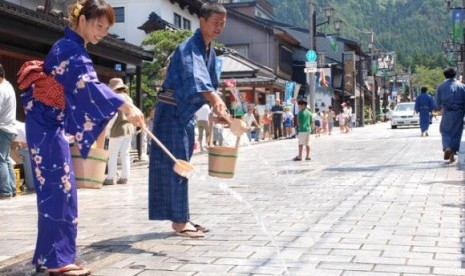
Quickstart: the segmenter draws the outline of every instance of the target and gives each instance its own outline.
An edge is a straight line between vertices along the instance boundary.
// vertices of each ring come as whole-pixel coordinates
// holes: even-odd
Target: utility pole
[[[376,91],[375,79],[375,75],[373,71],[373,68],[371,68],[371,70],[373,77],[373,81],[372,100],[372,109],[373,119],[373,123],[376,123],[376,105],[375,100],[376,96],[375,89]],[[374,35],[373,31],[371,31],[370,36],[370,42],[372,46],[370,50],[371,62],[370,66],[373,67],[372,64],[373,64],[374,56]]]
[[[465,28],[463,28],[462,31],[463,32],[462,39],[462,45],[460,45],[460,53],[462,65],[462,83],[465,83]],[[465,0],[463,0],[462,3],[462,8],[465,8]]]
[[[44,7],[44,13],[48,14],[50,12],[51,8],[51,0],[45,0]]]
[[[315,51],[316,47],[314,37],[315,39],[316,34],[314,33],[316,29],[314,25],[315,21],[314,16],[315,15],[314,8],[314,0],[309,0],[309,30],[310,42],[309,46],[310,50],[311,50]],[[308,102],[313,113],[314,111],[315,113],[315,73],[311,71],[308,75],[309,83],[308,81],[309,91],[308,98]]]

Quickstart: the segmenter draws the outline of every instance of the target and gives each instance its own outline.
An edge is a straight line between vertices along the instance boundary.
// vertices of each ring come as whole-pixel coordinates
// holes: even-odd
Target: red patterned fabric
[[[33,61],[28,61],[23,64],[18,73],[18,84],[20,89],[23,90],[27,89],[33,85],[33,98],[41,102],[46,105],[62,109],[66,108],[65,107],[65,103],[64,90],[61,84],[56,81],[53,75],[46,75],[43,71],[43,62],[35,60]]]

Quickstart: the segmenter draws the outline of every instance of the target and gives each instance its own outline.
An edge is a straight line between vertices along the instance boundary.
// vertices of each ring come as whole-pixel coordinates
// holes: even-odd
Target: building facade
[[[141,43],[147,35],[147,30],[143,26],[149,22],[157,19],[165,21],[167,26],[172,26],[171,28],[194,30],[199,27],[199,23],[198,12],[202,4],[201,0],[108,0],[115,10],[116,16],[116,22],[110,31],[122,39],[136,45],[141,45]]]

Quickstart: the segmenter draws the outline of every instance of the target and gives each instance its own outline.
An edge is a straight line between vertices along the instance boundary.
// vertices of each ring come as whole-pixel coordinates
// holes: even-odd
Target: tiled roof
[[[154,12],[150,13],[149,18],[145,23],[137,28],[146,32],[147,34],[153,31],[158,30],[167,29],[178,30],[180,29],[176,26],[166,21],[160,17],[157,13]]]
[[[66,19],[39,12],[8,2],[4,0],[0,0],[0,16],[4,17],[5,16],[13,18],[15,20],[21,21],[40,26],[58,32],[62,32],[67,25],[67,21]],[[138,57],[147,60],[153,59],[153,54],[144,50],[143,48],[123,41],[113,36],[110,35],[105,37],[101,44],[110,46],[111,47]],[[19,33],[22,30],[18,30]]]

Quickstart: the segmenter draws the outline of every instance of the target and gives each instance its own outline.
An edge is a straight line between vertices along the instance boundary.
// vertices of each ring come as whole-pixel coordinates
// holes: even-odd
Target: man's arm
[[[222,99],[220,97],[216,92],[206,91],[207,92],[202,92],[202,94],[206,100],[210,103],[210,105],[212,108],[213,114],[214,112],[217,116],[222,117],[226,115],[226,106]]]

